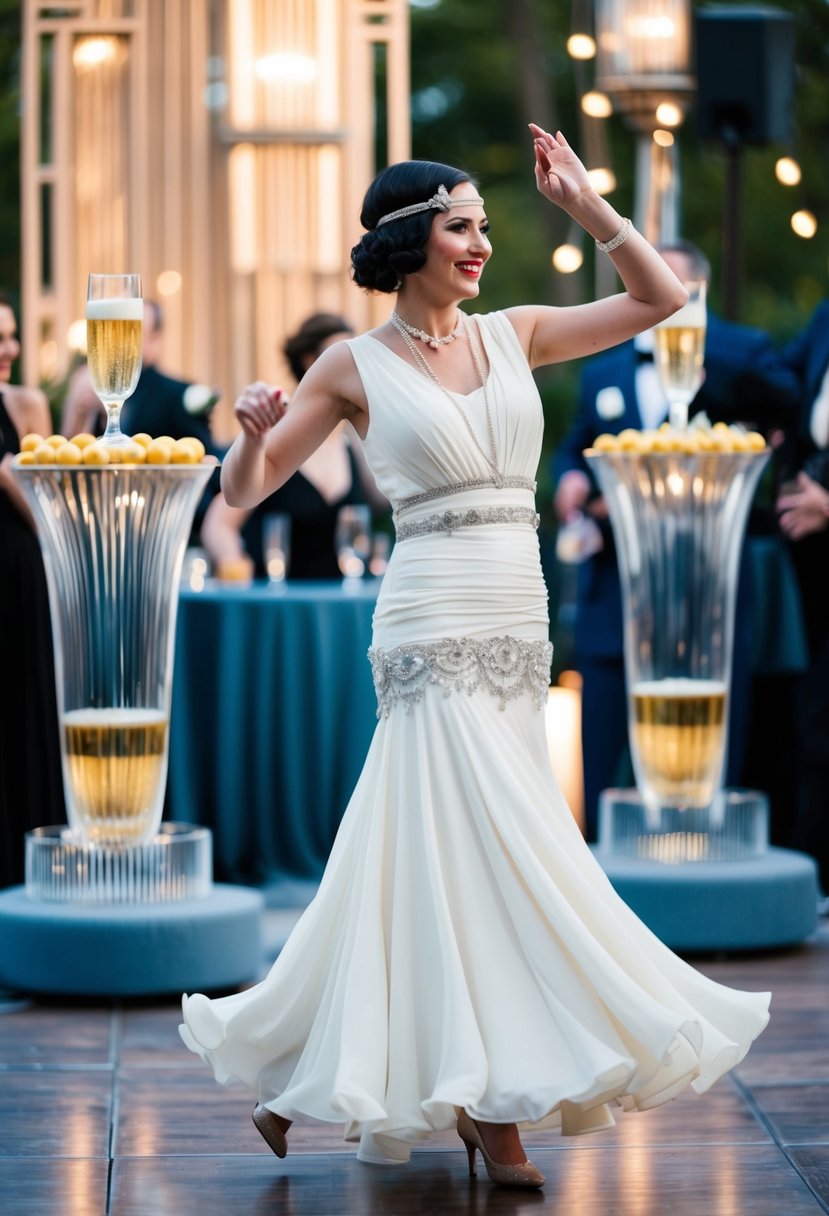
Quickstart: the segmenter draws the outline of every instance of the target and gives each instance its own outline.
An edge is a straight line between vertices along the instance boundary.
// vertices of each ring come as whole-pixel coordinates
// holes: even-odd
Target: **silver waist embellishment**
[[[537,489],[535,480],[517,475],[497,478],[488,477],[463,481],[440,486],[400,500],[395,504],[394,513],[440,498],[474,489],[499,488],[511,488],[526,489],[534,493]]]
[[[416,521],[399,523],[396,527],[396,538],[398,542],[413,537],[442,532],[450,534],[458,529],[490,524],[528,525],[537,529],[540,523],[540,516],[532,507],[506,506],[504,507],[485,507],[456,511],[449,510],[433,514]]]
[[[546,705],[553,649],[550,641],[526,641],[506,636],[483,639],[463,637],[399,646],[389,650],[372,647],[368,652],[378,702],[377,717],[388,716],[395,705],[402,702],[408,713],[412,704],[421,700],[427,683],[440,686],[446,696],[459,690],[471,695],[482,687],[500,700],[500,708],[504,709],[507,702],[528,693],[539,710]]]

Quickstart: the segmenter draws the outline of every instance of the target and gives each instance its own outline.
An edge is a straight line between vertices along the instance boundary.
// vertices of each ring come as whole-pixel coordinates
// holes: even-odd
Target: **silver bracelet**
[[[597,250],[603,253],[609,253],[613,251],[623,244],[628,237],[632,228],[632,221],[628,218],[623,218],[621,226],[616,235],[606,242],[596,240],[595,243]]]

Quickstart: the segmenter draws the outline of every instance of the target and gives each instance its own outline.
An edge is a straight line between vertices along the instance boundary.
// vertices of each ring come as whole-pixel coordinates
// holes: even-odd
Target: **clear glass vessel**
[[[195,508],[213,468],[209,465],[136,466],[69,467],[25,466],[13,470],[37,520],[47,576],[53,632],[65,794],[70,828],[80,841],[102,845],[139,845],[156,836],[161,819],[167,769],[174,638],[181,566]]]
[[[768,452],[703,452],[698,454],[611,452],[587,454],[607,503],[617,551],[622,590],[629,731],[632,759],[639,794],[655,822],[666,808],[708,808],[721,787],[726,754],[736,595],[741,551],[747,515]]]

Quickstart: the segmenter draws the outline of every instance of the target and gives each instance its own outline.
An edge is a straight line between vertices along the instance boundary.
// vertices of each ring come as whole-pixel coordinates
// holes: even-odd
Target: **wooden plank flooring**
[[[549,1213],[564,1216],[803,1216],[829,1213],[829,922],[824,919],[817,937],[800,949],[757,956],[693,960],[705,973],[727,984],[774,991],[771,1023],[740,1068],[702,1097],[689,1092],[656,1111],[621,1116],[612,1131],[573,1140],[543,1132],[525,1136],[528,1153],[549,1178],[544,1192],[523,1194],[491,1186],[484,1174],[468,1180],[465,1154],[454,1132],[423,1140],[406,1167],[382,1168],[359,1164],[337,1127],[293,1128],[288,1159],[279,1162],[269,1151],[249,1121],[253,1100],[244,1089],[217,1087],[207,1069],[179,1043],[177,1001],[90,1003],[29,1002],[0,995],[0,1212],[7,1216],[402,1216]]]

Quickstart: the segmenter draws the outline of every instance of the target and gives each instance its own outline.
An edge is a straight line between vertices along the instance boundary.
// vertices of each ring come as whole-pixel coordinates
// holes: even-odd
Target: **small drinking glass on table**
[[[371,509],[365,505],[350,505],[339,508],[335,532],[335,542],[338,564],[346,585],[353,584],[364,575],[371,552]]]
[[[263,519],[262,541],[265,566],[270,585],[283,584],[286,578],[290,560],[291,517],[284,513],[270,513]]]

